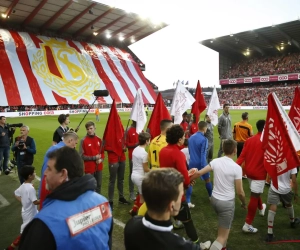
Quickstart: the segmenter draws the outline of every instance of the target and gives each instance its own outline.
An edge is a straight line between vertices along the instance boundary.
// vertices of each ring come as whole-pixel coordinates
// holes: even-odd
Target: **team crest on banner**
[[[41,37],[40,39],[44,42],[39,46],[41,47],[33,56],[32,67],[36,74],[40,76],[45,84],[56,93],[61,96],[66,98],[70,98],[73,100],[79,100],[83,98],[88,101],[92,100],[94,98],[91,94],[94,90],[100,88],[100,79],[93,66],[86,57],[75,49],[69,46],[67,41],[59,41],[53,38],[49,38]]]

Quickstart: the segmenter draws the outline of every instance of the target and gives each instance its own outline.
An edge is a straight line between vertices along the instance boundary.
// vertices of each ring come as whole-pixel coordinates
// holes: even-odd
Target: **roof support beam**
[[[111,34],[112,38],[113,37],[120,33],[129,27],[133,25],[139,21],[140,20],[135,20],[122,27],[112,33]]]
[[[46,23],[41,26],[40,30],[41,32],[48,28],[65,10],[73,3],[73,0],[69,0],[56,14],[49,19]]]
[[[276,26],[273,28],[277,28],[275,29],[278,30],[279,33],[287,39],[300,50],[300,46],[299,42],[294,39],[291,37],[285,32],[278,27]]]
[[[14,0],[10,5],[8,8],[5,13],[6,17],[2,19],[3,24],[7,19],[8,19],[10,15],[13,10],[13,9],[17,4],[19,1],[20,0]]]
[[[62,33],[70,27],[78,20],[83,16],[92,8],[97,4],[95,3],[93,3],[89,6],[79,14],[71,20],[61,28],[57,31],[58,34]]]
[[[235,41],[237,41],[241,42],[248,46],[249,47],[251,47],[262,55],[265,55],[265,53],[262,49],[257,46],[253,44],[248,42],[245,40],[241,38],[236,35],[235,34],[235,39],[239,39]]]
[[[138,29],[133,31],[125,36],[124,35],[124,39],[130,38],[129,37],[134,35],[144,29],[149,25],[147,24],[143,26]]]
[[[39,11],[47,2],[49,0],[45,0],[41,1],[38,5],[31,13],[23,22],[23,23],[20,25],[24,27],[29,24]]]
[[[85,30],[93,25],[103,18],[113,10],[113,8],[110,8],[95,19],[90,22],[83,27],[74,34],[73,37],[75,38],[77,37],[85,31]]]
[[[251,31],[255,36],[256,38],[260,39],[265,42],[265,43],[270,45],[271,47],[272,48],[277,50],[277,48],[278,46],[272,41],[267,38],[260,33],[256,31]]]

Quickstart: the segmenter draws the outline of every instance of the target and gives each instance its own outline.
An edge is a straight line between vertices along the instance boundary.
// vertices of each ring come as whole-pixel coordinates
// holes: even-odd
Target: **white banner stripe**
[[[110,68],[107,61],[98,48],[94,45],[89,43],[90,44],[88,44],[97,55],[102,66],[106,74],[113,84],[113,86],[118,94],[123,103],[130,103],[128,98],[123,88],[115,75]]]
[[[0,76],[0,106],[9,106],[8,103],[5,90],[4,87],[4,86],[1,75]]]
[[[137,89],[136,89],[134,84],[130,79],[126,72],[125,71],[118,58],[107,46],[102,46],[107,52],[107,53],[111,59],[118,70],[120,74],[126,82],[133,96],[135,96],[137,92]]]
[[[35,54],[37,49],[35,46],[35,45],[28,33],[23,32],[19,32],[19,34],[23,40],[24,43],[27,49],[27,52],[29,60],[31,65],[32,71],[38,82],[41,90],[43,94],[46,103],[47,103],[51,105],[57,105],[57,102],[53,95],[52,90],[45,84],[44,83],[44,79],[39,76],[33,69],[32,64],[33,58],[33,54]]]
[[[90,63],[95,71],[96,73],[97,71],[91,57],[86,51],[82,45],[81,46],[80,42],[73,41],[73,42],[78,48],[81,52],[81,53],[85,55],[87,59]],[[99,75],[100,86],[100,90],[107,90],[105,85]],[[104,97],[104,99],[108,104],[112,103],[112,99],[111,96],[107,96],[109,97]]]
[[[5,45],[6,53],[10,62],[11,66],[18,88],[21,100],[23,105],[29,105],[33,103],[35,103],[34,102],[27,78],[19,59],[16,50],[15,42],[9,31],[1,29],[0,28],[0,33],[3,39],[4,45]]]
[[[132,60],[129,60],[123,52],[123,51],[117,48],[116,49],[126,63],[129,69],[133,76],[137,81],[145,96],[150,103],[154,104],[155,102],[155,101],[152,97],[147,88],[142,80],[139,76],[134,67],[131,61]]]

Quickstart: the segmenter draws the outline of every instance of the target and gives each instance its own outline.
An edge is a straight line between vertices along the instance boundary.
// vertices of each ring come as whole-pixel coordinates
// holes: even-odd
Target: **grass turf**
[[[296,249],[299,243],[290,243],[271,245],[267,245],[263,242],[267,232],[267,209],[264,217],[256,217],[253,224],[259,230],[257,234],[251,235],[242,233],[241,229],[244,223],[246,211],[241,208],[238,199],[236,199],[236,212],[228,242],[228,246],[231,249],[251,250],[249,249],[285,249],[289,250]],[[193,220],[201,240],[202,241],[211,240],[213,242],[217,234],[217,219],[215,214],[210,205],[204,182],[199,180],[194,188],[192,196],[192,202],[197,206],[191,210]],[[8,123],[15,123],[22,122],[30,127],[30,131],[29,135],[34,138],[37,146],[37,153],[35,156],[34,165],[39,176],[45,152],[51,146],[53,131],[58,127],[57,116],[47,116],[45,117],[32,117],[8,118]],[[13,225],[14,230],[0,230],[0,246],[6,246],[8,238],[13,239],[18,233],[20,225],[20,207],[12,199],[11,206],[0,208],[0,217],[1,224],[6,225]],[[286,210],[280,204],[275,218],[274,229],[274,233],[277,239],[292,239],[300,238],[299,229],[291,229]],[[124,223],[130,218],[128,212],[131,206],[119,205],[117,201],[118,197],[116,188],[113,217]],[[113,238],[113,249],[123,250],[123,228],[115,224]],[[252,124],[255,134],[256,130],[255,124],[257,120],[266,118],[266,110],[249,110],[249,122]],[[102,137],[108,116],[107,112],[100,114],[100,122],[96,123],[96,133]],[[107,196],[108,190],[108,181],[109,175],[107,167],[107,157],[104,162],[102,191],[104,196]],[[12,184],[4,189],[0,188],[0,193],[4,196],[11,195],[18,186],[17,179],[12,175]],[[85,134],[84,124],[89,120],[95,121],[95,116],[90,113],[82,124],[78,134],[81,139]],[[242,110],[231,110],[232,124],[241,120]],[[70,126],[74,128],[78,125],[84,115],[70,115],[71,122]],[[216,157],[219,147],[219,141],[216,127],[214,133],[214,157]],[[124,187],[125,197],[129,197],[128,184],[128,162],[126,168]],[[126,127],[130,113],[119,113],[124,127]],[[249,189],[248,180],[243,180],[244,188],[246,193],[247,201],[249,201]],[[268,188],[266,187],[262,197],[264,202],[266,202]],[[295,216],[300,215],[300,210],[298,205],[295,205]],[[3,216],[7,211],[16,214],[16,216]],[[179,230],[175,232],[186,237],[184,230]],[[1,176],[0,183],[4,184],[2,180],[7,177]],[[20,132],[17,128],[15,136]],[[252,152],[255,153],[255,148]],[[38,183],[35,183],[36,188]]]

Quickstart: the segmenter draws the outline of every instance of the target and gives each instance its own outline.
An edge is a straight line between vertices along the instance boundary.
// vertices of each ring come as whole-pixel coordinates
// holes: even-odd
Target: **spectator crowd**
[[[284,74],[289,73],[300,72],[300,53],[289,53],[285,55],[272,56],[260,58],[251,58],[244,61],[239,62],[231,66],[227,72],[222,75],[222,79],[234,78],[243,77],[260,76],[267,75],[273,75]]]

